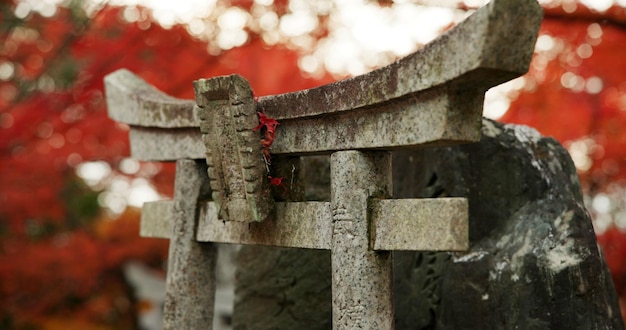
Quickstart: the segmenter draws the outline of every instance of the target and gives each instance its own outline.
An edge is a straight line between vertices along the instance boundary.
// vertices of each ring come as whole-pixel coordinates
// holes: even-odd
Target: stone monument
[[[447,196],[466,196],[469,203],[469,250],[461,252],[424,252],[394,251],[394,304],[396,329],[624,329],[615,291],[583,202],[576,171],[567,151],[554,140],[540,136],[535,130],[522,126],[506,125],[483,119],[481,142],[456,147],[392,152],[394,194],[395,198],[427,198]],[[330,257],[326,251],[250,247],[242,247],[238,262],[236,299],[233,318],[235,329],[327,329],[331,327],[330,284],[331,271],[327,263]]]

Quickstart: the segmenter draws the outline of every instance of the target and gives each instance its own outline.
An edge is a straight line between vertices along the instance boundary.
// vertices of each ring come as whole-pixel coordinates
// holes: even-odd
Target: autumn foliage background
[[[178,24],[164,27],[154,22],[148,9],[95,4],[86,9],[81,2],[70,2],[51,13],[25,12],[19,1],[4,2],[0,8],[0,328],[91,329],[135,328],[142,307],[123,274],[123,264],[138,260],[163,274],[167,251],[167,241],[138,238],[139,210],[127,203],[122,192],[136,186],[153,187],[162,197],[173,194],[173,164],[138,163],[129,159],[127,127],[107,119],[102,77],[118,69],[127,68],[170,95],[182,98],[193,98],[192,80],[237,72],[249,80],[257,95],[275,94],[317,86],[346,76],[346,72],[329,72],[323,68],[306,73],[298,66],[329,33],[329,11],[319,11],[317,27],[309,32],[306,45],[291,38],[270,38],[260,22],[259,12],[273,12],[279,19],[293,10],[288,1],[260,2],[233,0],[219,2],[206,21],[217,21],[226,8],[237,7],[250,14],[243,44],[221,47],[215,34],[203,37],[190,33],[190,27]],[[543,3],[546,13],[530,71],[498,93],[507,96],[511,106],[499,120],[535,126],[542,134],[553,136],[568,148],[576,164],[596,230],[620,296],[626,296],[626,186],[626,9],[618,4],[600,13],[577,2]],[[96,164],[107,174],[92,182],[78,174],[90,165]],[[377,54],[385,61],[393,60],[394,54]],[[456,10],[471,11],[472,7],[460,3]],[[379,1],[378,6],[393,7],[392,1]]]

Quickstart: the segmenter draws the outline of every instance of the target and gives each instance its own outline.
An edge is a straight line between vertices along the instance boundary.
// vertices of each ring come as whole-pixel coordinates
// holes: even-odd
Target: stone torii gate
[[[166,329],[188,329],[209,328],[212,323],[215,288],[214,273],[216,254],[214,242],[332,250],[333,329],[390,329],[394,328],[392,298],[392,250],[457,251],[468,249],[468,207],[466,198],[408,199],[391,199],[391,162],[389,150],[444,146],[479,141],[484,92],[489,88],[525,73],[531,58],[541,17],[541,9],[535,0],[493,0],[442,36],[415,53],[390,65],[367,74],[309,90],[259,98],[258,105],[266,115],[280,122],[271,150],[274,176],[285,176],[288,185],[287,201],[275,202],[270,193],[258,132],[252,130],[258,123],[255,100],[246,80],[236,75],[195,81],[196,101],[175,99],[160,92],[124,69],[105,77],[110,118],[129,125],[132,156],[140,160],[177,161],[174,200],[146,203],[142,208],[141,236],[170,238],[170,245],[164,323]],[[299,157],[309,154],[331,154],[331,202],[303,201],[302,168]]]

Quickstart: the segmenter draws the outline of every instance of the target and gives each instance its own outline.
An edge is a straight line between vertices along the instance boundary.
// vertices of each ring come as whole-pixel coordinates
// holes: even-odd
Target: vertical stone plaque
[[[247,81],[242,76],[232,75],[208,79],[201,79],[194,82],[198,115],[203,141],[206,147],[206,157],[213,199],[216,204],[219,218],[223,220],[250,222],[262,221],[273,211],[274,203],[266,176],[266,166],[260,141],[260,134],[254,129],[259,123],[252,91]]]

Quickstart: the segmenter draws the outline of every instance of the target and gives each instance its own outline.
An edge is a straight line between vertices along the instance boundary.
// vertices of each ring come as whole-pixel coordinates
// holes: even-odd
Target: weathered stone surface
[[[172,213],[170,214],[173,224],[169,251],[166,293],[164,312],[164,329],[201,329],[212,323],[215,292],[215,277],[216,249],[214,244],[197,242],[195,238],[197,219],[196,213],[198,201],[206,199],[210,191],[208,187],[208,180],[204,179],[206,168],[205,163],[192,160],[178,160],[176,170],[176,180]]]
[[[284,330],[298,329],[327,330],[332,328],[331,262],[329,250],[308,250],[285,248],[242,245],[237,258],[235,303],[233,307],[233,330],[269,329]],[[304,158],[303,182],[306,182],[306,200],[330,201],[330,158],[326,156],[313,156]],[[332,229],[330,222],[327,228]]]
[[[168,96],[147,83],[126,69],[120,69],[106,76],[104,80],[106,87],[106,95],[109,117],[113,120],[135,126],[171,128],[198,127],[198,118],[194,116],[193,108],[195,103],[193,100],[183,100]]]
[[[224,221],[218,219],[215,204],[211,202],[204,202],[199,205],[197,229],[195,239],[200,242],[209,242],[260,245],[320,249],[330,249],[331,231],[331,214],[329,202],[281,202],[277,203],[275,215],[265,221],[257,223],[251,223]],[[167,215],[171,213],[173,205],[172,201],[160,201],[145,204],[142,213],[142,226],[141,233],[142,237],[170,238],[172,225]]]
[[[422,198],[418,199],[370,200],[370,226],[372,241],[371,248],[375,250],[448,251],[465,251],[469,248],[468,217],[468,204],[466,198],[439,198],[433,199]]]
[[[415,53],[390,65],[366,74],[309,90],[259,98],[259,104],[268,116],[282,122],[271,151],[276,154],[330,153],[337,150],[362,149],[390,149],[448,145],[478,141],[484,93],[487,89],[525,73],[529,64],[541,18],[541,8],[535,0],[497,0],[489,3],[442,36]],[[123,74],[113,74],[107,78],[107,96],[114,108],[110,116],[131,125],[131,133],[138,126],[159,128],[164,126],[163,121],[175,111],[165,110],[173,102],[185,102],[162,95],[154,95],[155,103],[133,96],[146,94],[146,90],[155,91],[137,82],[138,78],[128,78],[124,72],[124,79],[116,79]],[[167,139],[178,141],[178,145],[165,147],[149,143],[152,133],[144,129],[132,135],[146,144],[133,148],[133,156],[144,160],[159,159],[177,160],[182,151],[189,152],[184,157],[195,159],[203,157],[193,141],[198,138],[198,134],[188,130],[171,130],[176,136]],[[188,127],[195,117],[192,107],[177,110],[185,120],[173,121],[172,127]],[[212,97],[227,97],[222,93],[215,92]],[[131,100],[124,104],[124,94]],[[157,100],[162,100],[169,105],[160,105]],[[396,129],[382,129],[393,124]],[[160,130],[162,136],[170,133]],[[156,147],[159,151],[149,150]]]
[[[221,244],[217,243],[217,259],[215,272],[216,282],[215,302],[214,307],[213,330],[232,330],[232,311],[234,303],[235,279],[235,263],[240,245],[226,244]]]
[[[206,148],[202,140],[202,134],[197,127],[168,129],[149,127],[132,126],[129,132],[130,148],[132,157],[140,160],[159,161],[171,161],[179,159],[203,159],[206,155]]]
[[[308,250],[253,246],[242,246],[237,259],[238,267],[236,273],[235,306],[233,313],[233,330],[255,330],[264,329],[287,330],[299,329],[316,330],[327,330],[332,328],[331,295],[331,269],[330,250]]]
[[[434,151],[437,161],[427,164],[440,179],[442,188],[453,196],[468,196],[470,205],[470,231],[471,247],[468,252],[454,254],[441,273],[441,312],[437,327],[447,329],[456,329],[475,324],[488,324],[500,329],[524,328],[533,329],[622,329],[623,325],[612,282],[597,243],[589,216],[583,205],[581,190],[574,166],[567,152],[553,139],[541,137],[535,130],[522,126],[502,125],[485,119],[481,143],[444,151]]]
[[[194,81],[197,109],[203,141],[206,147],[206,159],[208,166],[208,174],[218,218],[228,221],[257,222],[265,220],[274,209],[274,200],[270,191],[259,133],[254,130],[259,121],[252,91],[247,81],[242,76],[232,75]]]
[[[375,104],[354,112],[344,111],[336,114],[302,119],[282,120],[271,149],[273,155],[297,155],[329,153],[337,150],[400,149],[459,144],[477,141],[485,89],[478,89],[468,92],[456,90],[449,91],[447,86],[408,96],[382,104]],[[183,158],[198,159],[204,157],[204,151],[201,147],[201,134],[195,130],[183,128],[164,130],[160,128],[131,126],[131,151],[134,158],[145,160],[173,160]],[[384,130],[380,128],[394,126],[394,130]],[[271,109],[265,107],[267,115],[271,116]],[[155,142],[163,139],[163,144]]]
[[[478,131],[482,109],[484,90],[476,89],[466,93],[462,93],[447,86],[441,86],[433,89],[391,100],[390,102],[373,104],[366,108],[353,111],[343,111],[335,114],[303,119],[289,120],[281,120],[281,127],[276,133],[276,139],[271,151],[276,154],[290,153],[299,154],[330,152],[337,150],[364,149],[383,149],[387,150],[431,146],[450,145],[477,141],[479,137]],[[394,129],[381,129],[385,127],[394,127]]]
[[[167,238],[169,239],[172,234],[172,220],[171,215],[174,208],[174,201],[168,200],[163,201],[147,202],[142,207],[141,217],[140,236],[144,237],[163,238]]]
[[[535,0],[496,0],[483,7],[442,36],[418,51],[388,66],[363,75],[318,88],[270,97],[261,97],[259,101],[272,117],[281,120],[322,115],[332,112],[350,111],[393,100],[454,81],[454,86],[445,92],[457,93],[468,89],[481,90],[477,94],[482,94],[489,88],[514,78],[526,72],[533,52],[538,27],[542,17],[542,9]]]
[[[393,329],[392,266],[392,255],[390,251],[374,251],[369,247],[370,235],[368,202],[369,198],[385,198],[391,194],[391,155],[387,152],[375,152],[341,151],[332,154],[330,167],[331,175],[332,239],[331,250],[333,329]]]
[[[368,202],[368,217],[370,224],[369,240],[371,249],[379,251],[401,250],[454,251],[467,250],[468,242],[467,200],[463,198],[425,199],[382,199],[370,198]],[[200,242],[209,242],[321,249],[331,249],[332,223],[331,203],[320,201],[316,202],[277,202],[275,213],[263,222],[255,223],[248,223],[218,220],[216,207],[214,202],[202,202],[198,204],[198,221],[195,239]],[[140,232],[143,237],[170,238],[172,225],[169,215],[173,212],[174,203],[170,201],[158,201],[144,204],[142,215],[142,227]]]
[[[197,238],[200,241],[277,246],[322,249],[330,249],[331,229],[331,221],[330,202],[293,202],[289,203],[276,203],[276,216],[259,223],[224,222],[217,219],[214,204],[209,202],[201,209],[199,227]]]
[[[583,206],[580,188],[574,167],[566,151],[553,139],[540,137],[536,131],[522,126],[504,125],[484,119],[481,143],[439,150],[405,151],[394,153],[394,196],[403,198],[465,196],[469,198],[470,230],[470,250],[462,253],[434,252],[394,252],[394,296],[396,329],[624,329],[611,279],[598,248],[589,217]],[[256,277],[250,269],[262,264],[271,265],[280,260],[297,260],[303,251],[280,249],[267,256],[257,252],[254,263],[239,265],[239,277],[279,295],[282,291],[267,278]],[[235,324],[244,328],[269,329],[262,324],[281,324],[286,316],[282,314],[272,314],[259,305],[255,312],[254,322],[238,309],[255,296],[263,296],[271,293],[262,289],[239,297],[235,306]],[[281,276],[311,282],[328,281],[331,271],[324,268],[323,251],[308,252],[307,260],[319,262],[315,268],[321,272],[303,272],[287,263],[280,269]],[[326,322],[331,306],[321,303],[318,309],[300,313],[297,328],[320,329],[319,322]],[[294,305],[301,303],[296,296],[290,296]]]

